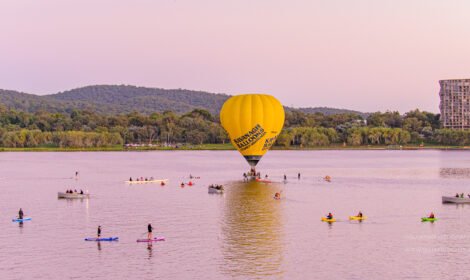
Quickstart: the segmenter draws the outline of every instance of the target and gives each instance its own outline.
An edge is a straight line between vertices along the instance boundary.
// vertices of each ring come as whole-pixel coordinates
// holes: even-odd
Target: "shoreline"
[[[126,152],[139,151],[143,152],[148,151],[225,151],[236,150],[231,144],[206,144],[204,145],[199,145],[183,146],[178,148],[168,147],[137,147],[127,148],[123,146],[104,147],[86,148],[72,148],[50,147],[18,148],[4,148],[0,147],[0,152]],[[470,150],[470,146],[447,146],[431,145],[420,147],[422,146],[399,146],[395,145],[391,146],[383,146],[385,145],[375,146],[371,145],[353,146],[331,145],[330,146],[308,147],[309,148],[291,147],[287,148],[281,147],[272,147],[271,150],[282,151],[313,151],[330,150],[334,151],[347,150],[361,150],[365,151],[382,150],[398,150],[402,151],[423,150],[452,150],[461,151]]]

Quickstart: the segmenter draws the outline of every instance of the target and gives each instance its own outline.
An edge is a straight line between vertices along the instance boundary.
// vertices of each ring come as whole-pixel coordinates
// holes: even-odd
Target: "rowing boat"
[[[421,217],[422,222],[432,222],[437,221],[437,218],[422,217],[422,219]]]
[[[165,184],[170,180],[166,179],[159,179],[155,180],[150,180],[144,181],[146,180],[142,180],[136,181],[138,180],[129,181],[125,181],[125,183],[130,184],[159,184],[163,183]]]
[[[70,193],[58,192],[58,199],[86,199],[90,197],[90,194],[88,193],[81,194],[79,193]]]
[[[454,203],[459,204],[470,203],[470,198],[451,197],[450,197],[442,196],[442,203]]]

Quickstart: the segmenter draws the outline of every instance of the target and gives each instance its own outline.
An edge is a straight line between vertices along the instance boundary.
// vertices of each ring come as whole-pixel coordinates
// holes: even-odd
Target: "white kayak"
[[[129,181],[125,181],[125,183],[130,184],[160,184],[162,183],[167,184],[169,180],[170,179],[158,179],[154,180],[146,180],[148,181],[142,180],[138,180],[140,181],[135,180]]]
[[[79,193],[70,193],[58,192],[58,198],[61,199],[86,199],[90,197],[90,194],[88,193],[81,194]]]

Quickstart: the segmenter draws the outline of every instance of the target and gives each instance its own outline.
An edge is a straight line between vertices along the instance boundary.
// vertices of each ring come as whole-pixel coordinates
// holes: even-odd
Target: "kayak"
[[[349,219],[352,220],[356,220],[361,221],[367,219],[367,217],[365,216],[360,217],[358,216],[349,216]]]
[[[326,222],[333,223],[331,222],[336,222],[336,219],[332,218],[333,219],[327,219],[326,217],[322,217],[321,220],[321,221]]]
[[[150,242],[165,241],[165,237],[156,237],[152,239],[137,239],[137,242]]]
[[[108,238],[86,238],[83,240],[88,241],[118,241],[119,238],[117,237],[110,237]]]
[[[15,218],[17,219],[12,219],[12,222],[20,222],[29,221],[33,219],[29,217],[26,218],[21,219]]]
[[[421,220],[423,222],[433,222],[439,220],[436,218],[422,217]]]

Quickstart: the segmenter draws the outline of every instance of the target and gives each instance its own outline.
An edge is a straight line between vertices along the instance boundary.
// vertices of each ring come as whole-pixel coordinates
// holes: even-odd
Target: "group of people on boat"
[[[458,194],[457,192],[455,196],[457,198],[464,198],[464,193]],[[470,194],[468,194],[467,197],[470,198]]]
[[[208,187],[211,188],[218,190],[224,190],[224,189],[223,185],[213,184],[212,184]]]
[[[69,194],[79,194],[83,195],[84,193],[82,189],[81,188],[79,193],[75,188],[75,190],[69,189],[71,190],[66,190],[66,193]]]
[[[142,177],[138,177],[134,180],[137,181],[153,181],[154,179],[154,177],[149,177],[151,178],[145,177],[146,178]],[[134,181],[132,177],[130,177],[129,180],[130,182]]]

